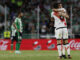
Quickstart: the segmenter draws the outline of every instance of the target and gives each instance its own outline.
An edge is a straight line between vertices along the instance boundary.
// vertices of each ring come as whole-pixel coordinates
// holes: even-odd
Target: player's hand
[[[21,32],[19,29],[18,32]]]
[[[16,27],[16,31],[19,32],[19,31]]]
[[[53,11],[58,12],[58,9],[52,9]]]

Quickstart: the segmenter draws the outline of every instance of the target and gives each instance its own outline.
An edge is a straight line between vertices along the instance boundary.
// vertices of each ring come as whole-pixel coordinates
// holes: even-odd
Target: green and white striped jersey
[[[23,30],[21,18],[19,18],[17,17],[13,23],[11,27],[12,32],[12,36],[15,36],[15,33],[18,32],[13,25],[14,24],[16,24],[17,29],[20,30],[21,33]]]

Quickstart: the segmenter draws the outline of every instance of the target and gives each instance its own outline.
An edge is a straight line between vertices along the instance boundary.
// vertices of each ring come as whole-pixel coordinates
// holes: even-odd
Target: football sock
[[[61,45],[57,45],[57,49],[58,49],[59,56],[62,56],[61,47]]]
[[[19,50],[20,48],[20,43],[16,43],[16,50]]]
[[[13,44],[11,44],[11,50],[13,50]]]
[[[70,55],[70,48],[69,44],[67,44],[65,45],[67,50],[67,54]]]
[[[65,54],[65,45],[63,45],[63,47],[62,52],[64,56]]]

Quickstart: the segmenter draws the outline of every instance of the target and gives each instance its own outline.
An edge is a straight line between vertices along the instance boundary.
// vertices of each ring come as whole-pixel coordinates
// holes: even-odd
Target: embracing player
[[[51,21],[54,21],[55,32],[55,36],[57,40],[57,47],[59,55],[59,58],[62,59],[62,57],[66,59],[67,58],[65,54],[65,48],[67,50],[68,58],[71,59],[70,52],[70,47],[68,41],[68,31],[67,26],[66,19],[69,19],[69,17],[67,13],[65,8],[63,8],[61,3],[55,3],[54,6],[53,12],[51,14]],[[63,42],[62,46],[61,44],[61,39]]]
[[[23,15],[23,13],[21,12],[19,12],[18,15],[12,24],[11,29],[11,52],[13,52],[13,42],[16,41],[16,49],[15,53],[19,53],[18,54],[22,52],[19,51],[22,38],[22,28],[23,30],[21,18]]]

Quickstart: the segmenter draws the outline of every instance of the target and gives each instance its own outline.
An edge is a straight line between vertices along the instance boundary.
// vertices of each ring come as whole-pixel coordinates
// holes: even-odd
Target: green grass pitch
[[[60,60],[58,59],[58,55],[57,51],[53,51],[52,50],[48,51],[21,51],[21,54],[10,53],[10,51],[0,51],[0,60]],[[61,59],[64,60],[80,60],[80,51],[71,51],[71,53],[72,59]]]

